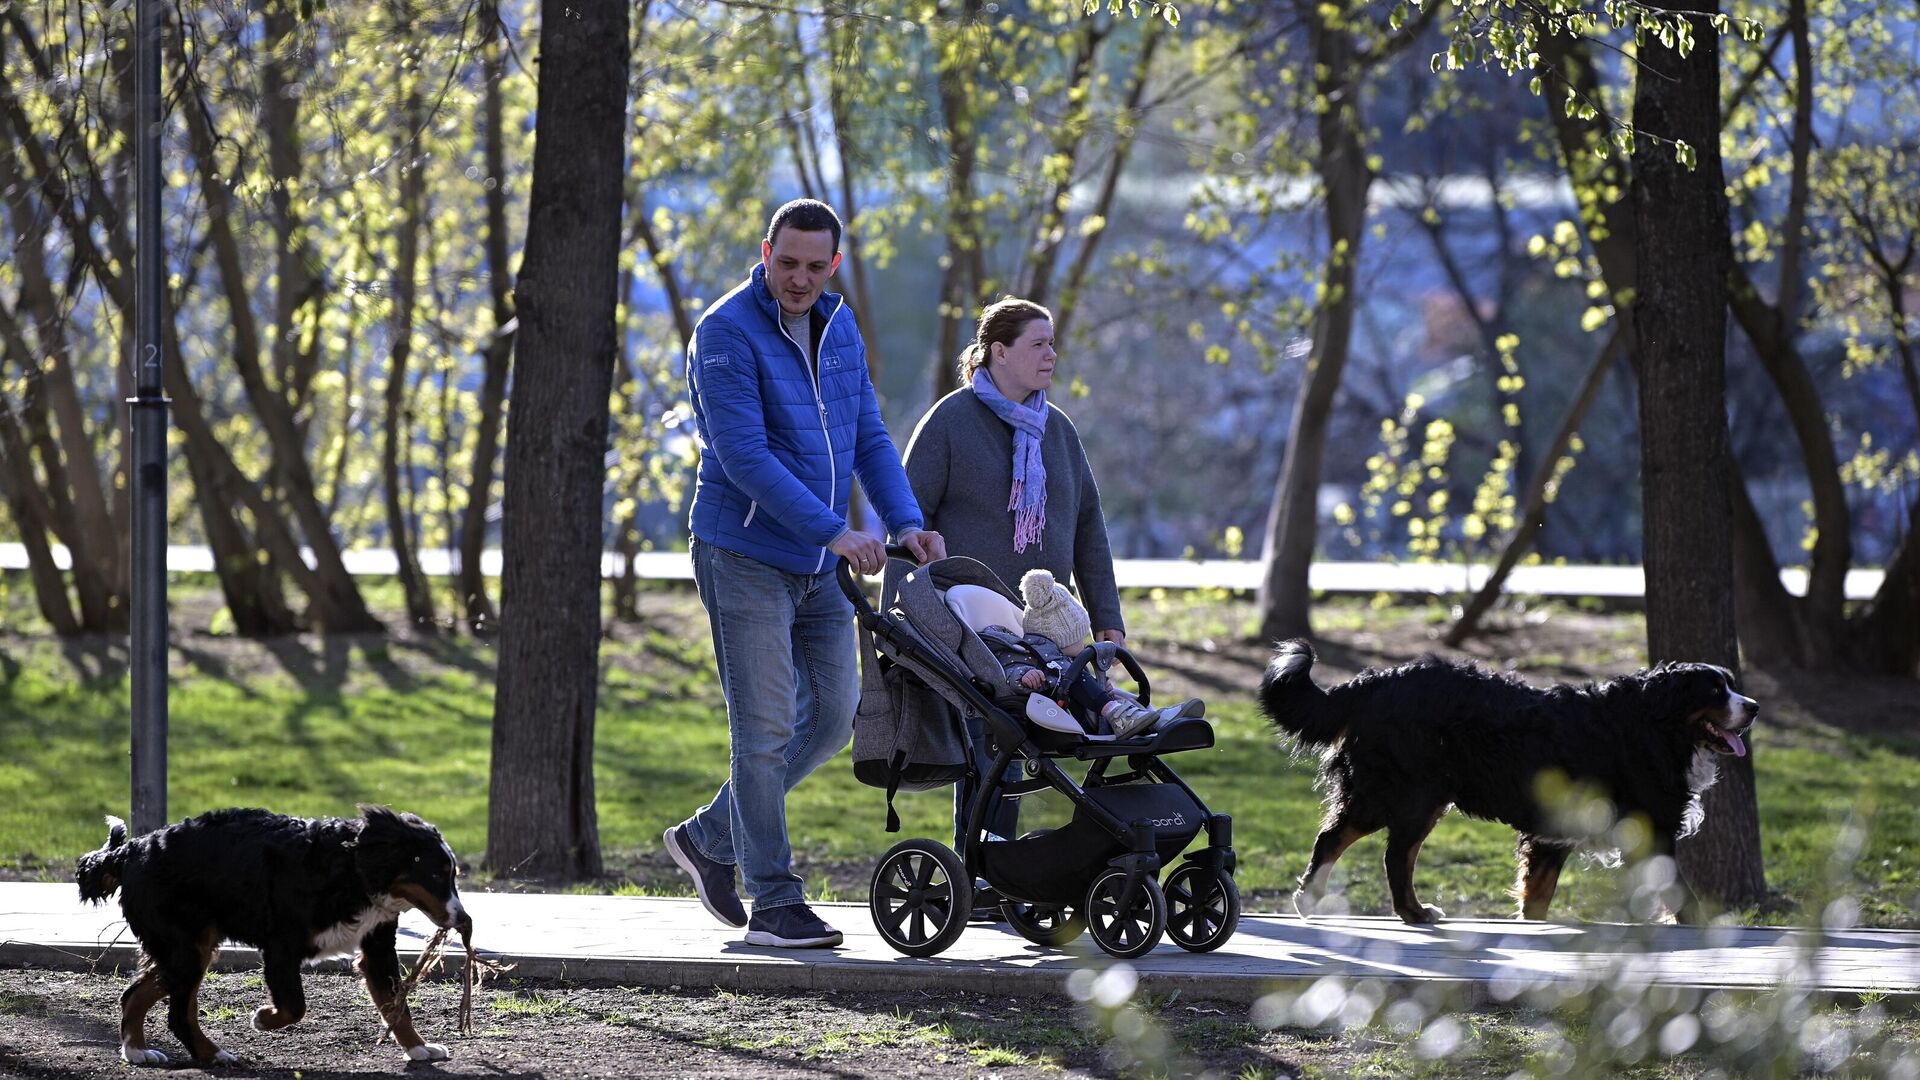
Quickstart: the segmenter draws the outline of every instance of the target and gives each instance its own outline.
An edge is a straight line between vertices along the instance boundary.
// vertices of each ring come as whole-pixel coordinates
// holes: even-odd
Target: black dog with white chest
[[[277,1030],[299,1021],[306,1011],[300,968],[305,960],[353,954],[369,994],[410,1061],[447,1060],[447,1048],[425,1042],[412,1026],[396,951],[397,920],[406,909],[419,908],[436,926],[471,931],[455,885],[457,861],[437,830],[418,816],[364,805],[358,819],[290,817],[258,809],[217,810],[129,840],[125,823],[111,817],[108,844],[79,858],[76,875],[82,900],[100,903],[118,889],[123,916],[144,950],[144,964],[121,998],[121,1059],[136,1065],[166,1064],[167,1055],[146,1045],[145,1016],[162,997],[168,998],[168,1027],[197,1062],[231,1063],[236,1058],[206,1037],[198,1023],[197,991],[220,942],[234,940],[260,949],[270,1001],[253,1015],[256,1030]]]
[[[1327,793],[1327,812],[1294,902],[1302,915],[1311,914],[1324,894],[1329,868],[1352,843],[1383,828],[1388,834],[1384,863],[1395,911],[1408,924],[1434,923],[1445,913],[1419,901],[1412,880],[1420,845],[1450,807],[1519,830],[1517,894],[1523,919],[1544,919],[1574,839],[1555,834],[1551,811],[1537,800],[1536,778],[1548,771],[1603,790],[1622,818],[1640,814],[1650,828],[1653,853],[1671,856],[1677,839],[1698,829],[1701,795],[1717,776],[1716,754],[1745,755],[1742,737],[1756,720],[1758,704],[1735,691],[1730,671],[1708,664],[1666,664],[1596,685],[1536,688],[1515,677],[1431,656],[1391,668],[1365,671],[1343,684],[1324,690],[1311,680],[1314,652],[1304,640],[1280,642],[1260,686],[1260,706],[1271,722],[1305,748],[1321,752],[1320,776]],[[1699,920],[1698,901],[1689,891],[1678,915],[1687,922]]]

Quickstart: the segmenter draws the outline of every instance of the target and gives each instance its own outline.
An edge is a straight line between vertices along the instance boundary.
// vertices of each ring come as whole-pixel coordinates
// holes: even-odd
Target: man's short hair
[[[782,227],[788,227],[802,231],[831,231],[833,250],[838,253],[842,232],[842,224],[836,213],[825,203],[809,198],[801,198],[784,203],[771,217],[765,240],[771,247]]]

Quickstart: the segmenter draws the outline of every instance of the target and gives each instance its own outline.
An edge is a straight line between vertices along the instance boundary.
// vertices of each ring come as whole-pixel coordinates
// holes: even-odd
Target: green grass
[[[489,1008],[496,1014],[531,1016],[568,1016],[583,1015],[579,1008],[557,995],[550,995],[539,992],[514,992],[494,994]]]
[[[476,865],[485,849],[492,650],[467,638],[256,643],[185,635],[170,663],[169,811],[174,819],[220,806],[260,805],[295,814],[350,814],[357,802],[388,802],[439,823],[457,852]],[[1920,751],[1913,740],[1875,740],[1804,722],[1769,726],[1756,755],[1766,873],[1781,902],[1756,919],[1807,923],[1840,891],[1852,895],[1867,926],[1920,925]],[[46,637],[0,637],[0,793],[0,863],[57,876],[105,837],[102,814],[128,814],[128,688],[123,647],[69,646]],[[605,645],[595,761],[600,837],[613,865],[658,849],[660,832],[703,803],[726,774],[727,727],[697,598],[684,588],[649,593],[658,627]],[[1211,807],[1233,814],[1241,889],[1262,893],[1270,910],[1301,871],[1321,815],[1311,762],[1292,760],[1258,720],[1251,694],[1258,668],[1249,668],[1239,691],[1207,694],[1219,745],[1169,759]],[[903,833],[884,832],[884,793],[857,784],[841,761],[800,785],[789,800],[794,849],[809,864],[866,865],[903,836],[950,836],[950,790],[899,796]],[[1513,832],[1451,814],[1437,828],[1420,856],[1422,898],[1457,916],[1510,916]],[[1252,626],[1248,604],[1222,595],[1153,593],[1127,598],[1137,641],[1244,643]],[[1619,872],[1574,860],[1565,876],[1554,913],[1561,918],[1617,919]],[[1356,913],[1387,913],[1381,837],[1359,843],[1336,868],[1334,881]],[[1321,621],[1333,638],[1425,624],[1431,604],[1375,609],[1363,601],[1327,603]],[[1639,616],[1605,616],[1590,645],[1595,654],[1617,655]],[[1022,810],[1026,827],[1057,823],[1067,811],[1059,798],[1038,797]],[[1858,834],[1859,857],[1834,862],[1837,841]],[[10,619],[23,608],[18,578],[0,602]],[[837,898],[861,900],[865,891],[842,876]],[[1590,668],[1595,658],[1577,655],[1555,661]]]
[[[40,1015],[48,1012],[48,1000],[44,995],[15,992],[0,992],[0,1014],[27,1015]]]

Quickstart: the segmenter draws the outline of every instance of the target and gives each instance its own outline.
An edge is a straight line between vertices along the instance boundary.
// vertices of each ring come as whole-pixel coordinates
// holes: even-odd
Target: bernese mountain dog
[[[1746,755],[1743,737],[1759,714],[1757,702],[1737,692],[1731,672],[1709,664],[1669,663],[1597,685],[1533,687],[1516,676],[1431,656],[1390,668],[1366,670],[1344,684],[1323,690],[1310,677],[1316,654],[1304,640],[1279,643],[1260,685],[1259,705],[1270,721],[1302,748],[1320,752],[1327,811],[1295,899],[1296,911],[1311,916],[1324,894],[1330,867],[1354,841],[1387,829],[1385,868],[1395,913],[1409,925],[1435,922],[1445,913],[1419,901],[1412,878],[1421,843],[1449,808],[1518,829],[1516,894],[1522,919],[1544,919],[1562,867],[1579,840],[1556,822],[1556,807],[1543,803],[1537,783],[1547,772],[1603,791],[1621,819],[1639,815],[1650,829],[1652,853],[1671,857],[1676,840],[1699,828],[1702,794],[1717,778],[1716,754]],[[1681,920],[1699,921],[1698,899],[1682,884]]]
[[[144,951],[142,966],[121,997],[121,1059],[135,1065],[165,1065],[168,1055],[146,1045],[145,1015],[163,997],[168,998],[168,1027],[197,1062],[231,1063],[237,1059],[207,1038],[198,1024],[197,989],[223,939],[259,948],[271,1003],[254,1011],[253,1027],[266,1032],[298,1023],[306,1011],[300,969],[303,961],[358,953],[357,965],[371,998],[410,1061],[447,1060],[446,1047],[425,1042],[412,1025],[396,950],[397,919],[408,908],[418,908],[438,927],[470,932],[471,922],[456,891],[457,861],[435,827],[415,816],[378,806],[361,806],[359,819],[290,817],[259,809],[218,810],[130,839],[124,822],[110,816],[108,842],[78,859],[76,878],[82,900],[100,904],[118,889],[124,919]]]

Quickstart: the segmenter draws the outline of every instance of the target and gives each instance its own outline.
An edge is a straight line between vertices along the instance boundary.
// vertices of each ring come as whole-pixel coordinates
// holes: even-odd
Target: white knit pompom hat
[[[1051,573],[1044,569],[1033,569],[1021,578],[1021,592],[1026,605],[1023,615],[1023,632],[1047,637],[1070,656],[1077,653],[1091,635],[1089,614],[1064,586],[1057,583]]]

